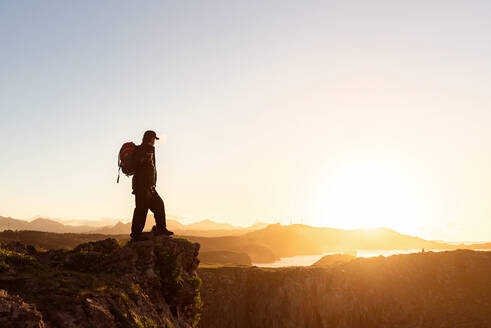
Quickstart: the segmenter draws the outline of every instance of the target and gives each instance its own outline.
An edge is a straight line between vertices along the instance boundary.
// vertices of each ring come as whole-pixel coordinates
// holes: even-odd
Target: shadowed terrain
[[[0,326],[14,322],[20,327],[192,327],[199,323],[199,327],[356,327],[486,327],[491,320],[491,252],[462,250],[395,255],[389,257],[357,258],[347,254],[327,255],[311,266],[270,269],[248,266],[250,259],[247,254],[233,251],[207,250],[201,253],[204,266],[198,269],[198,245],[179,238],[158,237],[151,240],[126,244],[128,239],[107,239],[102,235],[56,234],[24,231],[0,233],[1,240],[8,238],[38,239],[37,249],[18,242],[4,242],[0,250],[0,308]],[[71,250],[39,251],[40,244],[46,246],[52,243],[65,246]],[[92,238],[101,239],[96,242],[87,242],[71,248],[74,242]],[[212,237],[208,249],[217,241]]]
[[[199,246],[182,239],[156,237],[149,240],[132,243],[123,246],[114,239],[110,239],[82,244],[69,251],[59,251],[38,252],[32,247],[15,242],[0,246],[0,327],[196,327],[201,311],[200,289],[201,281],[195,273],[199,262],[197,258]]]
[[[360,258],[345,262],[338,262],[320,267],[301,267],[273,269],[228,267],[199,269],[199,274],[203,281],[202,295],[204,310],[199,327],[310,327],[376,328],[383,327],[449,327],[489,327],[491,320],[491,252],[479,252],[467,250],[458,250],[438,253],[431,252],[371,258]]]

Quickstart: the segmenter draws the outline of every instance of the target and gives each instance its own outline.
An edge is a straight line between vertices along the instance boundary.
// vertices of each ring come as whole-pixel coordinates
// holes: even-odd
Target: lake
[[[313,264],[326,255],[340,254],[343,252],[329,252],[324,254],[312,255],[306,255],[290,257],[286,257],[272,263],[253,263],[252,265],[259,267],[266,267],[275,268],[279,267],[302,266],[309,266]],[[368,257],[385,256],[389,256],[397,254],[405,254],[416,253],[421,252],[421,249],[413,250],[357,250],[357,257]],[[435,252],[446,251],[450,249],[425,250],[426,251],[430,251]]]

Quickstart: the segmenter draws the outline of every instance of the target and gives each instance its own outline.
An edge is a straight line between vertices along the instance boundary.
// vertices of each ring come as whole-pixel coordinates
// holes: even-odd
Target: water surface
[[[313,264],[326,255],[339,254],[343,252],[329,252],[321,254],[313,255],[307,255],[288,257],[282,258],[272,263],[253,263],[254,266],[263,267],[268,267],[275,268],[279,267],[302,266],[309,266]],[[357,250],[356,254],[358,258],[359,257],[370,257],[383,256],[385,257],[398,254],[405,254],[416,253],[421,252],[421,249],[405,250],[370,250]],[[426,251],[430,251],[434,252],[447,251],[451,249],[431,249]],[[482,249],[478,251],[490,251]]]

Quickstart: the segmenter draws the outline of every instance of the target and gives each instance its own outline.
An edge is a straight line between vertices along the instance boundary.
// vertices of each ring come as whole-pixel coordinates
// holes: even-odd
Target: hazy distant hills
[[[62,220],[55,219],[51,219],[53,220],[61,223],[67,225],[78,226],[82,226],[99,227],[112,226],[119,222],[125,220],[121,218],[101,218],[99,219],[92,220],[82,219],[60,219]]]
[[[227,223],[218,223],[208,219],[199,222],[193,223],[186,226],[186,229],[191,230],[228,230],[237,229],[237,227]]]
[[[240,236],[231,236],[211,238],[184,235],[191,240],[200,243],[202,251],[211,251],[226,250],[248,254],[254,263],[269,263],[280,258],[302,255],[320,254],[330,252],[352,253],[359,249],[388,250],[396,249],[400,250],[421,249],[454,249],[458,247],[449,244],[425,240],[421,238],[405,235],[386,228],[348,230],[328,228],[321,228],[298,224],[290,225],[272,224],[263,229],[252,231]]]
[[[29,221],[15,219],[8,217],[0,217],[0,231],[7,230],[23,230],[42,231],[46,232],[67,233],[81,233],[90,231],[95,229],[93,228],[95,227],[82,225],[78,226],[66,225],[51,219],[39,218]]]
[[[185,237],[194,242],[200,243],[202,251],[214,256],[218,254],[228,260],[241,257],[241,264],[247,255],[253,263],[270,263],[283,257],[318,254],[330,252],[336,252],[352,254],[357,250],[386,250],[455,249],[459,248],[476,249],[491,249],[491,244],[453,245],[442,242],[431,241],[416,237],[402,234],[387,228],[345,230],[341,229],[313,227],[299,224],[293,225],[268,224],[261,223],[245,228],[238,227],[225,223],[219,223],[209,220],[185,225],[169,217],[167,224],[169,229],[174,231],[176,235]],[[84,236],[70,235],[64,236],[53,234],[29,234],[29,240],[24,241],[44,248],[49,247],[68,247],[73,244],[70,239],[87,241],[92,239],[98,240],[106,236],[127,240],[131,230],[131,223],[125,223],[119,222],[111,226],[102,227],[66,225],[50,219],[38,218],[30,222],[10,218],[0,217],[0,232],[7,229],[20,231],[14,235],[1,234],[0,240],[24,240],[25,233],[20,230],[25,230],[62,233],[85,234]],[[154,224],[154,217],[148,214],[145,230],[149,231]],[[41,238],[38,243],[36,238]]]
[[[167,228],[179,235],[212,237],[231,236],[238,236],[257,229],[262,229],[269,224],[264,223],[257,223],[249,227],[239,227],[226,223],[219,223],[208,219],[198,222],[185,225],[175,220],[168,218],[167,221]],[[97,233],[111,235],[130,234],[131,230],[131,222],[127,223],[118,222],[116,225],[104,227],[89,231],[92,233]],[[155,223],[153,215],[149,214],[143,231],[150,231]]]
[[[103,219],[100,221],[76,220],[67,221],[79,224],[87,222],[91,224],[73,225],[65,224],[52,219],[42,218],[37,218],[31,221],[20,220],[7,217],[0,217],[0,231],[7,230],[25,230],[49,232],[62,233],[92,233],[110,235],[117,235],[130,234],[131,230],[131,222],[125,223],[119,221],[113,225],[101,226],[101,223],[113,222],[115,219]],[[198,222],[185,225],[177,221],[174,216],[168,216],[167,223],[167,228],[181,235],[217,237],[216,236],[240,235],[258,229],[263,229],[268,223],[257,223],[247,228],[239,227],[226,223],[219,223],[208,219]],[[153,215],[148,214],[144,231],[150,231],[155,222]]]
[[[341,229],[312,227],[305,225],[287,225],[273,224],[268,226],[264,229],[251,232],[243,236],[250,243],[258,244],[267,247],[276,255],[280,257],[287,257],[301,255],[318,254],[326,252],[349,252],[359,249],[392,249],[405,250],[426,248],[429,249],[453,249],[457,247],[448,244],[425,240],[421,238],[402,234],[387,228],[345,230]]]
[[[239,236],[231,236],[208,238],[201,236],[195,236],[183,235],[188,239],[200,243],[202,251],[210,251],[227,250],[237,252],[248,253],[253,263],[269,263],[283,257],[318,254],[330,252],[337,252],[352,253],[357,250],[365,250],[369,249],[376,250],[387,250],[436,249],[447,249],[464,248],[444,243],[425,240],[418,237],[408,236],[386,228],[348,230],[329,228],[322,228],[303,225],[288,225],[272,224],[263,229],[252,231]]]
[[[491,250],[491,241],[490,243],[486,243],[472,244],[468,245],[460,244],[455,247],[465,249],[482,250]]]

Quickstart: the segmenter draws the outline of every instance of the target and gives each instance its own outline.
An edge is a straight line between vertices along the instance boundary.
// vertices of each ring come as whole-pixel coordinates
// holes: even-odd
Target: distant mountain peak
[[[209,219],[204,219],[204,220],[186,225],[186,229],[205,230],[228,230],[237,229],[238,227],[228,223],[222,223],[213,221]]]

